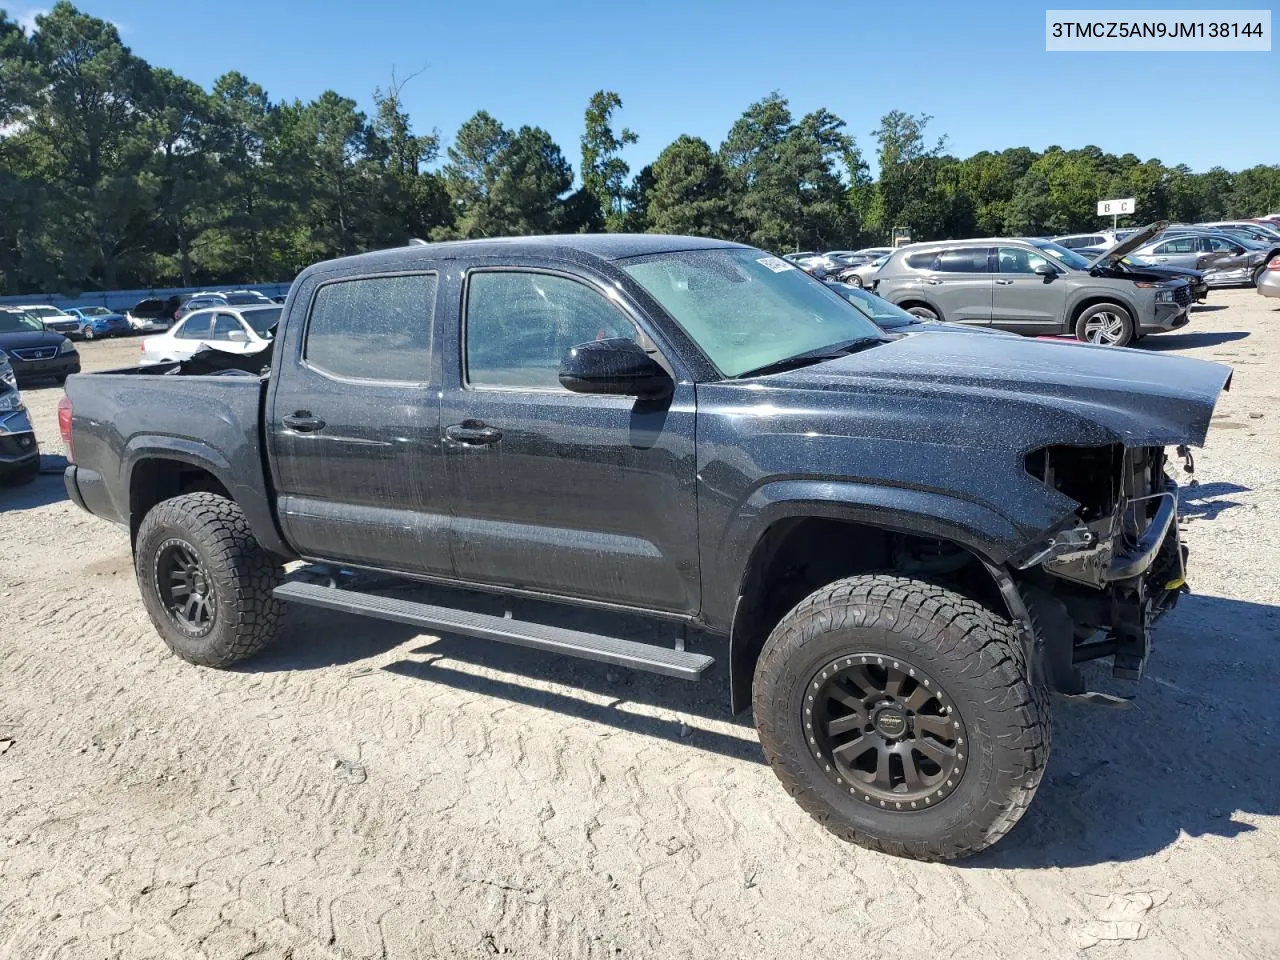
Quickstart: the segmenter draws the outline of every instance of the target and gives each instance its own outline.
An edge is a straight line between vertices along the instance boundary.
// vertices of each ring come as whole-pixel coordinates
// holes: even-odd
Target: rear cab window
[[[434,315],[439,276],[433,272],[338,279],[319,286],[312,300],[303,343],[304,363],[319,372],[336,378],[394,382],[421,383],[429,381]]]

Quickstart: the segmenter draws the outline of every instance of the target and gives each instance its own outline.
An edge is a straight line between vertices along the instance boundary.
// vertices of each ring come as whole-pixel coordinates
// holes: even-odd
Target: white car
[[[143,364],[184,361],[205,346],[231,353],[250,354],[263,350],[271,343],[283,306],[273,304],[269,306],[213,307],[195,310],[183,318],[164,334],[145,338],[141,345]]]
[[[45,328],[64,335],[78,334],[80,327],[80,319],[53,306],[45,304],[20,305],[16,308],[21,310],[41,321]]]

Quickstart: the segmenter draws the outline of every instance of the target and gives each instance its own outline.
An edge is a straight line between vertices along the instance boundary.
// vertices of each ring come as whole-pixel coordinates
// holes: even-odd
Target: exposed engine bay
[[[1083,685],[1075,664],[1111,656],[1114,677],[1139,680],[1150,652],[1151,625],[1175,605],[1180,594],[1187,590],[1185,576],[1186,548],[1180,542],[1177,520],[1178,484],[1168,475],[1166,448],[1153,446],[1131,447],[1116,444],[1101,446],[1048,446],[1026,457],[1027,472],[1080,505],[1070,520],[1043,545],[1017,562],[1019,586],[1027,601],[1049,686],[1062,694],[1083,694]],[[1177,448],[1188,474],[1195,469],[1188,447]]]

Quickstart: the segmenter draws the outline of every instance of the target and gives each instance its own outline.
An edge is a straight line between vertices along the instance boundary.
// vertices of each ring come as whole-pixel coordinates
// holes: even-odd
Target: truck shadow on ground
[[[1132,709],[1114,710],[1069,703],[1056,704],[1053,755],[1035,801],[1021,823],[995,848],[962,864],[979,868],[1054,868],[1133,860],[1156,854],[1184,835],[1233,837],[1256,829],[1250,820],[1280,815],[1280,796],[1274,789],[1273,758],[1280,753],[1280,607],[1192,594],[1155,628],[1156,646],[1147,678],[1137,685],[1113,680],[1103,664],[1087,668],[1088,687],[1135,698]],[[722,641],[692,641],[689,648],[713,654],[718,662],[699,684],[499,644],[446,635],[413,646],[381,669],[401,677],[445,686],[467,694],[494,698],[665,741],[674,748],[706,751],[737,761],[764,763],[749,713],[729,713]],[[381,655],[424,635],[418,629],[305,610],[277,647],[241,668],[254,671],[309,669]],[[627,618],[581,610],[564,611],[518,600],[512,615],[580,629],[609,624],[613,633],[658,642],[657,636],[623,629]],[[460,603],[486,613],[503,607],[494,597],[431,588],[433,603]],[[530,606],[542,606],[541,617],[532,616]]]

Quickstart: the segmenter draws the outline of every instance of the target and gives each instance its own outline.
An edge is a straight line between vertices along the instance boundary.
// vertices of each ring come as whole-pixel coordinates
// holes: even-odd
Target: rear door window
[[[421,383],[429,380],[433,322],[438,279],[436,273],[424,273],[360,278],[326,283],[318,289],[312,304],[305,337],[304,354],[307,364],[320,372],[339,377],[379,381]]]
[[[950,249],[941,251],[939,257],[939,265],[933,269],[949,273],[989,273],[988,254],[988,247]]]

